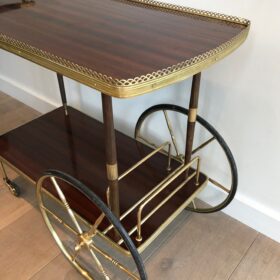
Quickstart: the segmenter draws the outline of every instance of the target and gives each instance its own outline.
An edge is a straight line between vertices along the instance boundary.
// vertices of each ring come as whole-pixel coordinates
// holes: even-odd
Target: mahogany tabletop
[[[0,48],[13,53],[112,96],[119,97],[129,97],[139,95],[184,79],[199,72],[213,64],[233,51],[245,41],[251,23],[245,19],[157,2],[150,0],[36,0],[34,4],[16,8],[2,3],[12,1],[8,0],[0,0]]]

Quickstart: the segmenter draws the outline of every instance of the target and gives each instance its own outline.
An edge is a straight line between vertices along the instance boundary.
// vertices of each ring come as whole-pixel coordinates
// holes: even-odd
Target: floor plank
[[[0,92],[0,114],[1,118],[0,127],[0,134],[4,134],[4,133],[17,127],[39,116],[41,114],[40,113],[24,104]]]
[[[230,279],[231,280],[280,280],[280,247],[278,243],[263,235],[259,235],[258,237]]]
[[[35,188],[30,186],[26,181],[19,177],[14,181],[20,186],[21,194],[19,198],[14,197],[6,187],[1,190],[0,195],[0,230],[12,223],[18,219],[26,213],[33,208],[36,203],[35,194]]]
[[[31,209],[19,219],[14,222],[0,231],[0,279],[15,280],[27,280],[58,255],[59,251],[46,228],[45,224],[43,222],[40,212],[36,209]]]
[[[257,236],[257,232],[225,215],[221,213],[211,214],[212,215],[193,214],[189,220],[172,239],[170,239],[150,261],[147,265],[147,269],[150,279],[180,279],[203,280],[223,280],[228,279],[250,246]]]
[[[146,265],[150,280],[166,280],[164,279],[187,280],[280,280],[280,244],[279,244],[221,213],[207,215],[192,214],[179,230],[166,241],[149,260]],[[36,206],[34,188],[27,185],[25,181],[14,172],[8,169],[8,174],[11,179],[15,179],[21,186],[22,196],[18,198],[13,197],[3,185],[2,177],[0,180],[0,279],[9,280],[53,280],[81,280],[82,278],[61,254],[48,231]],[[39,113],[14,99],[0,92],[0,134],[10,130],[37,117]]]
[[[31,278],[29,279],[32,280],[66,280],[64,279],[71,280],[82,280],[84,279],[70,264],[65,258],[63,255],[59,255],[45,267]]]
[[[82,278],[76,271],[69,262],[65,259],[63,255],[61,255],[55,259],[45,266],[41,271],[31,278],[31,280],[48,279],[56,279],[60,280],[65,279],[81,280]],[[149,258],[149,256],[153,255],[164,242],[165,240],[169,240],[176,232],[181,225],[186,222],[190,214],[186,212],[179,215],[178,219],[171,224],[169,230],[166,229],[162,235],[156,239],[144,253],[142,256],[143,260]],[[125,278],[120,278],[125,275],[119,275],[116,273],[112,279],[116,280],[119,279],[127,279]],[[128,264],[119,259],[113,252],[112,255],[117,260],[123,264],[128,265]],[[104,250],[109,254],[110,250]],[[113,272],[117,272],[116,268]]]

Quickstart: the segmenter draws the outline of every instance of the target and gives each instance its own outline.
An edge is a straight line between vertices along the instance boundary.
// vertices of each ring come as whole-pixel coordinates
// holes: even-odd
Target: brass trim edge
[[[178,209],[174,211],[158,229],[144,242],[140,245],[137,249],[140,254],[156,239],[176,217],[191,203],[193,199],[197,197],[197,196],[206,186],[208,182],[208,177],[206,177],[206,179],[194,193],[184,202],[182,204]]]
[[[201,10],[175,5],[160,2],[151,0],[128,0],[124,2],[129,2],[146,6],[157,9],[163,9],[183,13],[211,18],[238,24],[244,25],[246,28],[230,40],[213,49],[195,57],[163,69],[137,77],[129,79],[116,79],[89,69],[57,56],[29,45],[25,43],[12,38],[4,34],[0,33],[0,48],[15,54],[40,65],[54,71],[62,74],[77,81],[114,97],[123,98],[127,98],[143,94],[163,87],[185,79],[199,72],[228,55],[241,45],[247,37],[250,26],[250,21],[242,18]]]
[[[119,0],[117,1],[128,2],[133,2],[136,4],[142,5],[147,7],[156,9],[167,10],[180,13],[181,14],[190,14],[196,16],[200,16],[224,21],[248,26],[246,25],[250,24],[250,21],[244,18],[239,17],[230,15],[228,15],[216,12],[203,10],[174,4],[152,0]]]
[[[108,180],[113,181],[118,180],[118,169],[117,164],[109,165],[111,164],[106,164],[107,176]]]

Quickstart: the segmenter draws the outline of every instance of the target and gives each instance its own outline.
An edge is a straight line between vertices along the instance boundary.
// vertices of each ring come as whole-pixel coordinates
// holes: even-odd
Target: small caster
[[[22,0],[21,7],[22,7],[26,6],[24,7],[28,6],[27,7],[35,4],[35,1],[31,0]]]
[[[20,195],[20,189],[18,185],[14,182],[9,179],[5,179],[5,183],[10,191],[15,197],[19,197]]]

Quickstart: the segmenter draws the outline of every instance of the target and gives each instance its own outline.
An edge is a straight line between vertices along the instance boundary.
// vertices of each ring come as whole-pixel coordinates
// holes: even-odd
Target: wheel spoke
[[[43,217],[47,225],[57,244],[65,256],[86,279],[96,279],[95,276],[107,280],[111,280],[111,275],[114,271],[110,271],[113,265],[120,270],[123,274],[127,274],[132,280],[140,280],[140,278],[131,271],[124,265],[119,262],[108,254],[97,247],[94,241],[93,237],[100,232],[97,232],[106,217],[111,223],[116,231],[128,244],[127,248],[131,255],[137,270],[143,279],[146,279],[146,275],[142,260],[133,243],[120,223],[114,220],[114,216],[105,204],[94,194],[90,199],[94,205],[98,208],[100,212],[96,217],[92,224],[87,223],[85,228],[80,222],[80,217],[70,207],[68,200],[71,204],[72,200],[66,195],[71,194],[64,187],[64,183],[68,183],[69,187],[73,187],[87,197],[86,187],[69,175],[56,170],[49,170],[47,174],[43,176],[38,180],[37,187],[37,196]],[[44,201],[42,194],[45,190],[43,186],[47,179],[51,181],[52,186],[56,191],[55,195],[50,196],[62,206],[58,214],[52,208],[48,210],[48,206],[44,205]],[[90,264],[92,268],[92,271],[86,269]],[[67,237],[70,232],[71,234],[69,241]],[[62,224],[68,231],[63,229]]]
[[[195,209],[197,209],[195,202],[195,198],[192,202],[194,210]]]
[[[179,156],[179,153],[177,143],[172,127],[171,123],[166,110],[163,110],[163,111],[165,118],[166,122],[171,138],[173,145],[175,149],[176,155]]]
[[[216,186],[224,191],[229,194],[230,192],[230,190],[222,185],[222,184],[211,178],[209,178],[209,181]]]
[[[158,152],[169,157],[170,156],[170,158],[181,163],[184,163],[184,156],[181,154],[175,156],[170,153],[171,154],[169,156],[169,151],[163,150],[161,150]],[[137,136],[137,141],[153,149],[157,149],[160,147],[156,145],[148,141],[148,140],[141,136]]]
[[[69,225],[66,223],[59,217],[50,210],[44,206],[42,204],[40,207],[52,216],[55,220],[61,224],[72,233],[78,236],[79,236],[79,233],[75,230]]]
[[[96,263],[98,267],[98,268],[106,280],[110,280],[110,277],[108,276],[101,263],[94,252],[93,251],[90,247],[91,246],[88,246],[88,250],[90,251],[92,257]]]
[[[90,229],[88,232],[88,236],[91,236],[92,238],[93,234],[94,236],[98,227],[101,223],[105,217],[105,215],[103,212],[96,220],[94,224]]]
[[[97,252],[102,255],[102,256],[113,264],[121,270],[127,274],[133,279],[135,280],[139,280],[139,277],[138,277],[134,274],[127,268],[125,267],[116,260],[114,259],[101,249],[96,246],[96,245],[92,243],[90,246]]]
[[[146,144],[152,148],[158,148],[158,146],[153,143],[149,141],[145,138],[143,136],[139,136],[139,134],[136,139],[141,141],[139,142],[141,143],[142,142],[146,142],[143,144]]]
[[[73,256],[72,257],[72,261],[75,262],[77,257],[78,257],[78,255],[82,247],[81,247],[76,250],[75,248],[75,252]]]
[[[209,139],[197,147],[197,148],[192,151],[192,154],[194,154],[209,144],[217,138],[213,137]]]
[[[83,232],[76,218],[74,213],[70,207],[65,197],[56,180],[54,177],[51,177],[51,180],[60,198],[68,213],[70,217],[78,231],[79,234],[82,234]]]
[[[201,153],[204,157],[203,151],[206,150],[208,145],[215,145],[219,154],[221,152],[226,156],[221,160],[228,161],[227,170],[223,170],[231,181],[224,184],[223,179],[217,176],[213,179],[206,175],[213,170],[209,168],[203,173],[203,177],[208,177],[209,186],[205,187],[213,187],[217,190],[219,189],[223,191],[223,196],[219,196],[215,193],[213,194],[215,197],[204,196],[206,204],[200,203],[199,199],[194,201],[188,206],[191,211],[202,213],[209,213],[216,212],[226,207],[231,202],[235,195],[237,187],[238,179],[236,164],[232,154],[226,142],[217,130],[209,123],[201,117],[197,116],[196,121],[203,133],[206,132],[205,138],[200,140],[192,150],[192,155],[197,155]],[[174,148],[173,156],[171,156],[172,160],[184,163],[184,155],[179,154],[181,145],[181,138],[177,134],[177,123],[183,119],[177,117],[177,115],[188,117],[188,110],[179,106],[170,104],[159,104],[149,108],[140,115],[135,128],[135,135],[137,140],[147,145],[151,148],[155,148],[155,145],[152,144],[148,135],[144,138],[141,134],[144,127],[149,131],[155,127],[155,120],[151,117],[156,114],[159,115],[164,114],[165,121],[168,129],[166,137],[171,137],[171,143]],[[212,201],[214,205],[207,204],[208,199]]]

